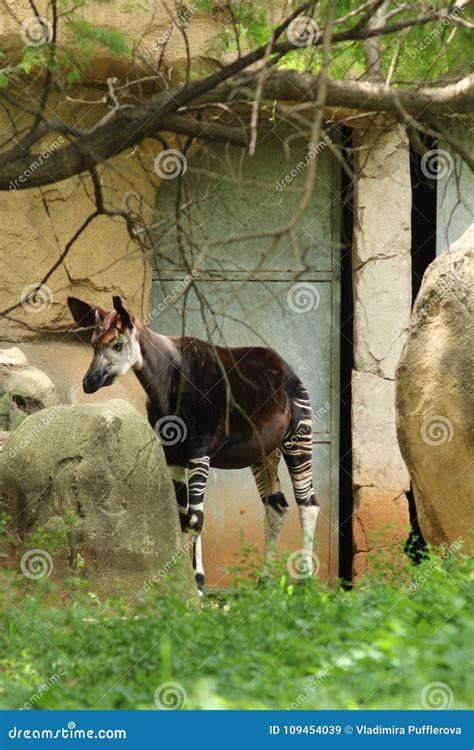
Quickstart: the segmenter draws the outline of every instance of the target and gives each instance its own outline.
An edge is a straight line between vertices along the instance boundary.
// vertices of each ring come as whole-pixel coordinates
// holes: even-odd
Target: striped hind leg
[[[256,482],[257,488],[265,508],[265,540],[264,563],[264,572],[270,568],[275,556],[276,548],[285,517],[288,511],[288,504],[281,490],[278,475],[278,465],[280,458],[280,451],[275,451],[260,462],[250,467]]]
[[[314,493],[312,474],[312,415],[310,401],[306,390],[301,383],[297,394],[292,400],[292,416],[289,430],[285,436],[282,446],[282,452],[289,471],[299,512],[302,534],[302,552],[301,569],[310,577],[313,573],[314,567],[313,562],[314,558],[313,547],[316,523],[319,511],[319,504]]]

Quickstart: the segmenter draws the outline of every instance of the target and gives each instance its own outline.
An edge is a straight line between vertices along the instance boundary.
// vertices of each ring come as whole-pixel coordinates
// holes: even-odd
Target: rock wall
[[[68,293],[110,307],[111,294],[121,294],[141,316],[148,312],[151,282],[150,266],[139,247],[128,235],[123,221],[102,217],[96,218],[74,244],[64,261],[52,274],[34,300],[28,300],[28,292],[45,277],[64,250],[66,244],[93,210],[90,178],[71,179],[47,188],[17,191],[3,194],[0,204],[0,222],[3,230],[0,239],[0,293],[3,309],[19,305],[0,321],[0,338],[15,342],[38,336],[39,332],[57,332],[58,341],[72,322],[66,303]],[[155,192],[155,187],[137,160],[128,159],[126,154],[114,160],[105,171],[104,181],[110,186],[108,192],[109,205],[120,206],[127,192],[134,192],[142,205],[145,219],[150,221]]]
[[[353,572],[355,579],[366,567],[368,554],[372,548],[395,543],[408,536],[409,516],[405,492],[409,486],[409,477],[397,443],[395,409],[395,369],[405,340],[409,322],[411,302],[411,190],[408,143],[403,130],[399,126],[386,129],[372,129],[354,134],[357,175],[354,212],[355,218],[353,250],[354,332],[354,364],[352,383],[353,495],[353,543],[354,549]]]
[[[85,4],[74,13],[74,19],[83,19],[96,26],[124,33],[132,47],[133,65],[127,55],[113,54],[105,46],[97,45],[86,71],[86,80],[95,86],[98,80],[104,81],[109,76],[137,76],[155,72],[154,64],[162,57],[162,70],[172,80],[182,76],[185,70],[187,55],[183,29],[187,30],[187,41],[192,60],[203,64],[207,62],[206,45],[208,40],[218,32],[220,16],[225,12],[223,7],[217,7],[209,14],[196,13],[194,3],[158,2],[139,4],[120,3],[113,0]],[[25,42],[22,36],[30,34],[34,37],[35,27],[34,13],[28,0],[12,0],[7,4],[0,5],[0,35],[3,49],[11,55],[19,54]],[[72,35],[64,22],[59,27],[58,45],[70,45]],[[47,0],[39,0],[34,4],[42,18],[50,19]]]
[[[58,332],[58,337],[72,322],[65,304],[67,293],[109,306],[111,294],[121,294],[141,317],[148,315],[151,283],[150,261],[129,236],[123,220],[97,217],[75,243],[62,264],[56,269],[34,301],[27,301],[28,291],[43,279],[63,252],[68,242],[94,208],[92,183],[89,174],[39,189],[21,190],[13,183],[10,192],[3,192],[0,202],[0,268],[1,310],[15,307],[8,316],[0,318],[0,339],[15,342],[37,337],[37,333]],[[208,15],[197,14],[192,7],[152,3],[149,9],[134,6],[133,10],[127,10],[127,4],[106,2],[92,4],[78,10],[78,16],[95,25],[125,33],[133,50],[132,56],[114,54],[107,48],[97,44],[81,84],[58,94],[55,86],[48,104],[48,116],[60,118],[86,129],[110,111],[102,101],[108,75],[129,81],[156,73],[156,62],[163,56],[162,72],[167,78],[166,85],[181,78],[185,69],[186,47],[181,28],[186,28],[194,67],[206,67],[209,60],[205,52],[207,42],[219,31],[219,18],[223,11],[218,9]],[[163,148],[157,141],[149,141],[118,156],[101,169],[106,206],[120,208],[127,200],[129,207],[140,211],[146,224],[151,223],[156,190],[160,181],[154,170],[154,159]],[[0,47],[14,58],[19,56],[25,44],[25,29],[34,28],[34,15],[27,0],[17,0],[0,8]],[[4,105],[0,112],[0,129],[9,132],[13,121],[19,131],[31,124],[31,116]],[[61,135],[40,145],[45,153],[62,145]],[[62,25],[58,44],[69,43],[70,33]],[[48,19],[47,3],[40,0],[36,7]],[[39,96],[41,89],[31,83],[32,95]],[[171,148],[177,144],[173,137],[166,137]]]

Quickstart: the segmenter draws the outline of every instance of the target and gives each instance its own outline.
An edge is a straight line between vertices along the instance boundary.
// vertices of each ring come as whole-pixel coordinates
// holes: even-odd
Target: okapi
[[[313,571],[313,541],[319,506],[314,493],[312,477],[312,429],[311,406],[306,389],[291,367],[272,349],[261,347],[224,348],[190,336],[177,337],[158,334],[139,321],[122,303],[120,297],[113,296],[114,311],[110,312],[72,297],[67,299],[73,318],[80,327],[94,328],[92,339],[94,353],[92,361],[83,379],[83,390],[92,394],[132,369],[147,394],[146,406],[149,422],[161,440],[174,485],[182,532],[193,534],[193,566],[198,590],[202,594],[204,581],[200,536],[204,521],[203,502],[209,468],[234,469],[250,467],[266,511],[264,560],[268,563],[272,558],[288,508],[278,477],[278,463],[282,454],[288,467],[299,512],[303,536],[300,566],[310,576]],[[168,438],[174,424],[177,436],[175,441]]]

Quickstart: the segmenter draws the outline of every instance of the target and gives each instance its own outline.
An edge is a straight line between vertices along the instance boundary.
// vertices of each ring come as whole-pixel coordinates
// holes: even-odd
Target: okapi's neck
[[[171,407],[171,392],[173,377],[180,363],[180,355],[179,351],[171,339],[156,333],[144,326],[137,330],[142,359],[141,367],[135,367],[134,372],[155,408],[163,414],[169,414]]]

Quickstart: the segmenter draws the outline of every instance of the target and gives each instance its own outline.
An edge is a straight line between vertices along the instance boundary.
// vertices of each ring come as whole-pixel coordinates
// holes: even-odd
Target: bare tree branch
[[[109,87],[112,109],[87,132],[58,120],[47,121],[44,116],[44,92],[31,129],[18,144],[0,156],[0,190],[31,188],[51,184],[94,169],[99,165],[148,138],[160,138],[165,131],[243,146],[249,144],[249,132],[212,115],[198,119],[191,114],[191,109],[209,102],[253,103],[253,117],[250,129],[255,144],[257,102],[316,102],[322,78],[309,72],[274,69],[270,64],[295,48],[291,40],[282,41],[282,35],[293,20],[303,13],[314,9],[315,1],[302,4],[275,29],[265,44],[238,58],[210,75],[150,96],[136,104],[121,104],[117,94],[121,87],[115,84]],[[474,75],[453,83],[424,87],[398,88],[383,81],[328,80],[324,106],[371,113],[376,112],[399,118],[400,108],[421,122],[429,116],[439,119],[471,113],[474,109]],[[464,7],[464,2],[391,23],[387,23],[396,13],[386,13],[386,0],[377,0],[359,6],[357,13],[362,14],[352,27],[333,34],[331,44],[351,40],[363,40],[372,60],[375,48],[367,46],[371,40],[434,21],[448,18],[454,7]],[[67,133],[67,143],[31,169],[35,156],[30,150],[47,135],[54,132]],[[313,41],[318,47],[323,43],[324,33]],[[264,67],[254,71],[255,64],[263,61]],[[406,11],[406,6],[400,6],[396,12]],[[345,20],[354,16],[349,12]]]

